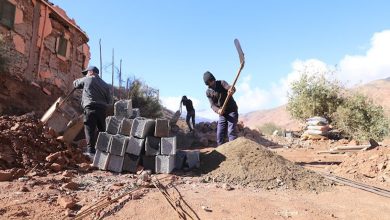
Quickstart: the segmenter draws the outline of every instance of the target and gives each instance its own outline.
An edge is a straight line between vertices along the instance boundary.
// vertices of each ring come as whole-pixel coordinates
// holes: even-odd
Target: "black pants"
[[[193,110],[188,112],[187,111],[186,122],[191,132],[195,127],[195,111]],[[190,119],[193,119],[191,120],[192,122],[192,129],[191,126]]]
[[[95,147],[97,136],[96,127],[99,132],[103,132],[105,131],[105,127],[106,107],[104,106],[99,105],[95,105],[93,106],[86,106],[84,110],[84,127],[85,135],[87,143],[87,149],[88,153],[95,153]]]

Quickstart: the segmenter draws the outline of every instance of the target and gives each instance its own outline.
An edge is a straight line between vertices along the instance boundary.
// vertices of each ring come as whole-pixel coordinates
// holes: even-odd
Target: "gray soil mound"
[[[329,183],[321,176],[311,171],[296,165],[292,162],[274,153],[257,143],[245,138],[239,138],[233,141],[223,144],[210,153],[202,156],[201,163],[201,170],[206,173],[206,176],[211,177],[214,181],[246,186],[268,189],[281,188],[286,188],[302,190],[311,190],[322,191]]]

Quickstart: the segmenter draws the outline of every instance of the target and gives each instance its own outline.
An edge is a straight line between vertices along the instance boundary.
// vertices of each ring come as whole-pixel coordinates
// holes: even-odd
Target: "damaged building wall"
[[[47,1],[43,0],[0,0],[0,33],[6,46],[3,49],[3,54],[7,59],[6,71],[0,74],[1,91],[0,92],[0,113],[6,113],[19,112],[35,110],[36,111],[44,111],[55,100],[59,97],[71,89],[73,80],[80,77],[81,70],[87,66],[90,58],[89,46],[87,45],[88,39],[87,35],[77,26],[74,20],[69,18],[63,10]],[[25,104],[32,101],[26,100],[26,96],[30,98],[28,93],[32,90],[40,90],[41,94],[36,97],[36,104],[32,106]],[[14,101],[12,108],[8,105],[9,101]],[[18,83],[19,85],[25,89],[18,89]],[[7,91],[11,89],[18,91]]]

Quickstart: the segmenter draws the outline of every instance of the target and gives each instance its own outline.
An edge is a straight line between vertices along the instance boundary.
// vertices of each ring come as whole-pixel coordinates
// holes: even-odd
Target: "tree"
[[[288,94],[288,100],[287,109],[293,117],[302,120],[304,120],[313,116],[321,116],[331,120],[331,115],[336,111],[338,106],[343,103],[343,99],[340,95],[342,92],[342,87],[340,83],[336,80],[332,80],[331,77],[333,72],[323,72],[316,75],[309,76],[307,73],[302,73],[300,79],[292,83],[291,88],[291,93]]]

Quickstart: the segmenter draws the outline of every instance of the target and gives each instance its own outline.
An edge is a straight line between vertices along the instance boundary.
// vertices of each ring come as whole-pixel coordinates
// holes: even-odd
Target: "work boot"
[[[83,154],[89,157],[89,158],[92,162],[94,159],[94,157],[96,152],[95,148],[89,147],[87,147],[87,151],[84,153]]]

